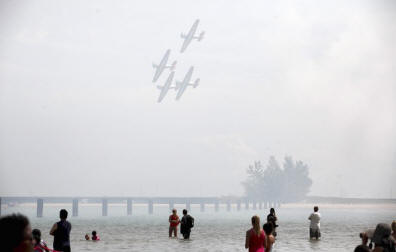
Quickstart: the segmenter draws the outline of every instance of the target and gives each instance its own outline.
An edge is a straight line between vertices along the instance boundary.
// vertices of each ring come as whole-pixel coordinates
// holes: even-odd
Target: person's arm
[[[312,216],[312,213],[308,218],[308,220],[311,220]]]
[[[267,250],[271,251],[272,245],[274,242],[273,237],[269,236],[268,235],[267,241],[267,245],[266,250],[269,249]]]
[[[171,217],[170,215],[169,217],[169,223],[171,223],[172,222]]]
[[[247,231],[246,234],[245,245],[245,249],[248,249],[249,247],[249,231]]]
[[[52,227],[49,234],[53,236],[54,236],[55,232],[57,229],[57,223],[55,223]]]

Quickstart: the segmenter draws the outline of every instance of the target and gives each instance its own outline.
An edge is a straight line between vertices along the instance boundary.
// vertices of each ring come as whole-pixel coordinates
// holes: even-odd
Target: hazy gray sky
[[[311,195],[326,195],[358,197],[383,197],[396,196],[396,1],[185,1],[32,1],[0,0],[0,195],[137,195],[212,196],[243,193],[241,181],[245,179],[247,166],[257,160],[267,161],[270,155],[275,155],[280,163],[286,154],[308,163],[313,181]],[[161,104],[156,103],[159,92],[151,82],[154,71],[150,64],[159,61],[167,49],[172,49],[170,60],[178,60],[175,77],[181,79],[192,64],[195,68],[194,77],[201,77],[201,85],[195,89],[188,89],[178,103],[171,91]],[[180,32],[186,33],[196,18],[201,20],[198,30],[206,30],[203,42],[193,41],[183,55],[179,53],[182,42]],[[165,71],[158,84],[163,83],[168,75]]]

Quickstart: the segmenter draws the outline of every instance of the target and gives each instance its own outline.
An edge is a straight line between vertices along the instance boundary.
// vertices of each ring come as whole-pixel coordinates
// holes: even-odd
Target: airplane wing
[[[180,84],[178,88],[178,92],[176,98],[176,100],[179,100],[182,95],[187,87],[191,79],[194,68],[192,67],[190,67],[189,71],[188,71],[183,80]]]
[[[187,36],[184,40],[181,50],[181,54],[182,53],[186,50],[187,47],[190,43],[192,39],[193,38],[189,38]]]
[[[170,49],[168,49],[162,59],[159,65],[157,65],[153,64],[153,67],[156,68],[156,69],[152,82],[156,82],[162,73],[166,66],[170,53]]]
[[[196,20],[193,25],[190,29],[190,30],[186,36],[184,35],[182,35],[182,38],[184,38],[184,41],[181,49],[181,53],[185,51],[187,47],[190,43],[194,37],[194,35],[197,29],[199,22],[199,20]]]
[[[170,88],[171,88],[172,80],[173,82],[174,73],[176,72],[172,71],[164,85],[165,86],[158,86],[159,89],[161,89],[160,95],[158,99],[159,104],[160,103],[166,95]]]

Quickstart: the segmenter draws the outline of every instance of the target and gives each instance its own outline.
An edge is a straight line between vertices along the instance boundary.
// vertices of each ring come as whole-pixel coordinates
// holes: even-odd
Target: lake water
[[[79,217],[70,217],[69,220],[72,224],[72,231],[71,235],[72,251],[203,251],[245,251],[244,246],[245,233],[250,227],[250,219],[252,215],[257,214],[264,219],[269,209],[257,210],[248,210],[242,209],[239,213],[234,207],[230,213],[226,211],[225,206],[221,206],[220,211],[215,214],[214,207],[206,206],[206,212],[201,213],[198,206],[192,206],[191,214],[195,219],[195,226],[192,231],[191,240],[168,239],[168,223],[169,209],[167,205],[155,205],[153,215],[147,215],[147,206],[133,205],[133,216],[126,216],[126,205],[110,205],[108,210],[109,216],[101,217],[101,205],[79,206]],[[278,252],[303,251],[353,251],[354,247],[360,243],[359,233],[369,228],[374,228],[377,223],[382,222],[391,223],[396,217],[396,207],[376,207],[326,206],[320,207],[322,218],[321,224],[322,239],[318,241],[309,241],[308,236],[309,221],[306,219],[311,212],[311,208],[287,206],[276,210],[279,221],[278,235],[274,251]],[[35,205],[25,206],[2,208],[2,215],[14,212],[19,212],[29,216],[33,228],[37,228],[42,231],[44,240],[52,247],[53,238],[47,235],[53,223],[58,220],[59,209],[66,208],[71,214],[71,205],[44,205],[44,218],[35,218],[36,210]],[[101,242],[84,241],[85,232],[90,234],[92,230],[96,230],[101,238]],[[175,205],[180,215],[183,205]]]

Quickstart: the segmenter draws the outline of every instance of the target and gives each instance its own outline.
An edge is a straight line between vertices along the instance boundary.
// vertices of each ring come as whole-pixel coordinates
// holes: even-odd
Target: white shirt
[[[310,228],[317,229],[321,228],[320,227],[320,214],[319,212],[315,212],[311,214],[308,219],[311,221],[310,224]]]

